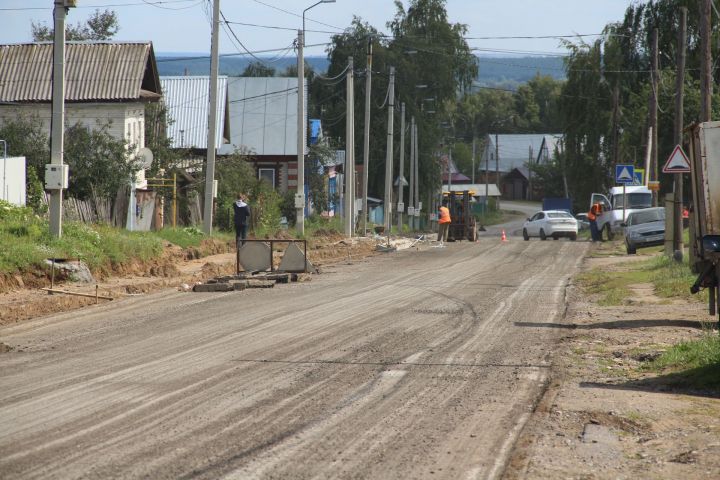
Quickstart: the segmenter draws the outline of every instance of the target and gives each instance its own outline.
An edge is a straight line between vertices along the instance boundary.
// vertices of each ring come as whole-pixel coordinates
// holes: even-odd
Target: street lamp
[[[298,81],[297,130],[297,192],[295,197],[296,219],[296,227],[298,234],[304,235],[305,186],[304,171],[304,158],[306,143],[306,136],[304,86],[304,50],[305,41],[304,37],[305,29],[305,13],[309,10],[318,5],[324,3],[335,3],[336,0],[321,0],[304,9],[302,15],[302,30],[298,30],[298,48],[297,69]]]

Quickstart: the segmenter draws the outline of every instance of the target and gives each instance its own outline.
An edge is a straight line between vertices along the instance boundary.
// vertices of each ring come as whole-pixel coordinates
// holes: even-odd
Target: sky
[[[535,37],[600,33],[607,23],[621,20],[632,0],[446,0],[449,21],[467,24],[467,37]],[[209,15],[211,0],[77,0],[78,8],[69,9],[68,23],[82,22],[97,9],[111,9],[118,13],[120,28],[115,40],[152,41],[156,53],[186,52],[191,53],[208,53],[210,49],[210,28]],[[220,0],[221,10],[237,38],[249,51],[280,50],[257,55],[264,56],[281,56],[294,55],[291,45],[302,25],[302,11],[318,0]],[[306,55],[324,55],[329,36],[349,26],[354,16],[358,16],[382,32],[387,32],[386,23],[392,19],[396,11],[394,0],[337,0],[333,3],[319,4],[306,13]],[[0,44],[31,42],[31,22],[52,24],[52,0],[0,0]],[[467,43],[480,54],[502,54],[509,51],[536,54],[560,54],[564,52],[557,38],[469,38]],[[244,50],[226,29],[220,37],[220,52],[228,54]]]

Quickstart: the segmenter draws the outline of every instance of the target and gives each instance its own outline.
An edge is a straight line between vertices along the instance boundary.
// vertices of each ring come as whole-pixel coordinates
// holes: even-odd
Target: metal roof
[[[158,99],[161,95],[152,44],[148,42],[67,42],[65,60],[65,100],[71,102],[138,100],[142,98]],[[22,44],[0,45],[0,102],[12,103],[51,102],[53,55],[53,44],[48,42]]]
[[[172,139],[171,147],[176,148],[190,148],[207,149],[209,94],[210,76],[171,76],[160,78],[164,95],[164,100],[171,120],[167,134]],[[227,81],[227,76],[218,76],[218,83],[216,137],[216,148],[220,148],[229,136],[226,119]]]
[[[228,99],[230,134],[230,144],[223,145],[219,154],[231,154],[236,148],[247,150],[257,155],[269,155],[292,156],[297,155],[297,78],[271,77],[229,77],[228,82]]]

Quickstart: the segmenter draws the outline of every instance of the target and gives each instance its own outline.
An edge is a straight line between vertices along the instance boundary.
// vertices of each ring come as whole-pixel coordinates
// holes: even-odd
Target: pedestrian
[[[250,214],[250,208],[247,202],[247,196],[241,193],[237,193],[237,198],[233,206],[234,212],[234,222],[236,237],[236,246],[239,247],[245,244],[245,240],[247,237],[247,231]]]
[[[442,246],[446,240],[447,241],[451,219],[450,212],[445,203],[443,205],[439,207],[439,218],[438,223],[439,227],[437,240],[438,240]]]
[[[602,212],[602,205],[599,203],[594,203],[591,207],[588,213],[588,218],[590,226],[591,238],[593,242],[601,241],[601,233],[598,228],[597,223],[597,218]]]

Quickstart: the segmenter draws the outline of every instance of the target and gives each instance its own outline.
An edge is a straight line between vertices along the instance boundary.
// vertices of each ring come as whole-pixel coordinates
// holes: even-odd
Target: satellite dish
[[[153,155],[152,151],[148,148],[140,148],[137,155],[143,169],[149,169],[152,165],[153,159]]]

